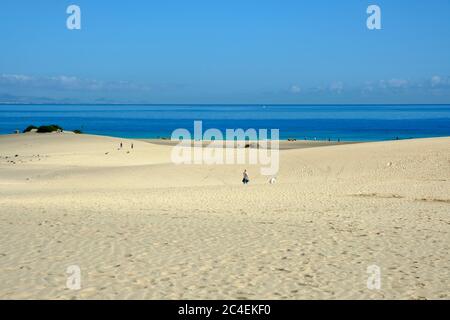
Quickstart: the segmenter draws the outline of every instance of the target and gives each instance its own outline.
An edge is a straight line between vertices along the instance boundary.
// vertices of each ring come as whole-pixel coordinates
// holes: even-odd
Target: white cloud
[[[440,84],[442,80],[440,76],[433,76],[431,79],[431,83],[433,87],[438,85]]]
[[[0,77],[0,85],[13,87],[28,88],[39,88],[74,91],[76,90],[93,91],[117,91],[117,90],[148,91],[152,90],[150,86],[142,85],[135,83],[124,81],[104,81],[92,79],[87,79],[64,75],[56,76],[35,76],[11,74],[2,74]]]
[[[409,82],[407,80],[401,79],[391,79],[387,81],[388,86],[392,88],[406,88],[408,86]]]
[[[438,87],[439,88],[449,88],[450,86],[450,77],[444,77],[436,75],[432,77],[431,78],[430,82],[432,87],[434,88]]]
[[[344,86],[343,82],[339,81],[335,82],[333,82],[330,86],[330,91],[334,93],[338,93],[339,94],[343,92]]]
[[[300,87],[297,85],[292,85],[290,88],[290,92],[294,94],[298,94],[302,91]]]
[[[414,85],[415,84],[411,83],[407,80],[403,79],[393,78],[394,79],[384,80],[380,80],[378,83],[377,87],[380,89],[388,90],[389,89],[405,89]]]
[[[2,74],[0,77],[0,83],[9,82],[13,83],[17,83],[31,81],[32,79],[32,77],[24,75],[12,74]]]

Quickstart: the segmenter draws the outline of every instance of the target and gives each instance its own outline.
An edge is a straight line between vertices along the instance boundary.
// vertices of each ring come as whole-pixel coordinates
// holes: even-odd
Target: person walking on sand
[[[246,183],[247,185],[249,181],[249,177],[247,171],[247,170],[244,170],[243,175],[243,179],[242,181],[245,186]]]

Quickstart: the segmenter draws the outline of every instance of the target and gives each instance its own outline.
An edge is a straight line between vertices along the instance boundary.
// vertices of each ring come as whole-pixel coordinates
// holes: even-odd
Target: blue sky
[[[323,0],[308,1],[292,0],[176,0],[155,1],[57,0],[2,0],[0,12],[0,101],[41,101],[147,103],[423,103],[450,103],[450,0],[345,1]],[[382,30],[368,30],[366,26],[366,8],[371,4],[379,5],[382,12]],[[66,8],[72,4],[80,5],[82,14],[82,30],[66,29]]]

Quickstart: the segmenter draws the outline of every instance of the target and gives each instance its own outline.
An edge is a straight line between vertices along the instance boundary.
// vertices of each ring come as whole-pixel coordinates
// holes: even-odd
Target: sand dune
[[[171,146],[142,141],[65,133],[61,134],[25,134],[0,136],[0,298],[77,299],[106,298],[169,299],[178,298],[201,299],[297,299],[320,298],[347,299],[394,298],[399,299],[450,298],[450,138],[440,138],[325,146],[303,149],[282,150],[276,184],[270,186],[257,165],[175,165],[170,161]],[[66,289],[66,268],[71,265],[81,266],[82,290]],[[381,267],[381,290],[367,289],[367,268],[370,264]],[[247,168],[252,182],[247,187],[241,184],[241,172]]]

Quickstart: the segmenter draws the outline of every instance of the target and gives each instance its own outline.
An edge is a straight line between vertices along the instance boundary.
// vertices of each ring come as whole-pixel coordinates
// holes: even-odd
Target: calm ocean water
[[[337,139],[344,141],[370,141],[427,137],[450,136],[450,105],[298,105],[128,105],[0,105],[0,134],[12,133],[16,129],[22,130],[29,125],[57,124],[68,130],[81,129],[84,133],[130,138],[146,138],[169,137],[174,129],[181,128],[193,130],[193,120],[203,120],[203,130],[210,128],[217,128],[221,130],[240,128],[244,129],[255,128],[280,129],[280,138]]]

